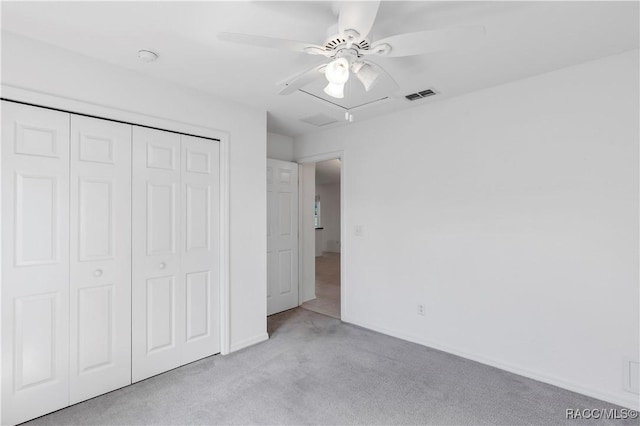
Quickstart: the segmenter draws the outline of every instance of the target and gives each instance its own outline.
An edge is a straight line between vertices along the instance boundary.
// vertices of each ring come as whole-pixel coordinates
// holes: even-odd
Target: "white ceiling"
[[[155,77],[208,92],[216,96],[268,110],[268,131],[292,136],[346,124],[343,109],[300,92],[285,96],[277,95],[279,87],[275,84],[321,62],[323,58],[299,53],[232,44],[216,40],[218,32],[236,32],[285,38],[319,44],[334,32],[340,3],[319,1],[273,2],[154,2],[2,2],[2,29],[45,42]],[[370,37],[374,40],[399,33],[480,24],[486,27],[486,37],[457,50],[403,58],[381,58],[376,60],[396,79],[402,89],[392,93],[384,83],[375,96],[390,97],[387,101],[354,113],[355,120],[362,121],[375,116],[520,79],[639,47],[638,2],[469,2],[395,1],[382,3]],[[337,122],[320,128],[299,120],[317,114],[333,117]],[[403,96],[426,88],[435,88],[439,95],[410,103]],[[161,59],[151,64],[139,62],[135,53],[142,48],[158,51]],[[318,81],[304,90],[320,92],[322,82]],[[346,90],[358,91],[356,83]]]

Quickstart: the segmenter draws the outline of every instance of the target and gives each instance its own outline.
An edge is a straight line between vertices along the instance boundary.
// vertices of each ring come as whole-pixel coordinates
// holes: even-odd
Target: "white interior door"
[[[182,353],[182,364],[190,362],[220,352],[219,313],[219,283],[220,234],[219,225],[220,197],[219,184],[219,142],[188,136],[181,136],[181,175],[182,197],[181,208],[183,225],[181,271],[185,286],[186,311],[185,316],[186,333]]]
[[[69,350],[69,114],[2,101],[2,330],[2,424],[16,424],[66,406],[69,402],[69,377],[68,372]]]
[[[298,164],[283,161],[267,159],[267,270],[268,274],[267,285],[267,314],[269,315],[296,307],[299,303],[298,296]]]
[[[219,182],[219,144],[214,141],[133,126],[133,232],[132,351],[132,381],[138,381],[203,357],[219,352]]]
[[[179,325],[185,313],[184,284],[180,269],[180,243],[181,239],[180,208],[180,135],[163,131],[133,126],[133,180],[132,221],[135,225],[132,232],[133,269],[132,280],[132,380],[135,382],[181,365],[181,356],[178,343],[185,339],[185,328]]]
[[[70,403],[73,404],[110,391],[131,383],[131,126],[110,121],[71,115],[71,151],[70,268],[71,272],[70,295]]]

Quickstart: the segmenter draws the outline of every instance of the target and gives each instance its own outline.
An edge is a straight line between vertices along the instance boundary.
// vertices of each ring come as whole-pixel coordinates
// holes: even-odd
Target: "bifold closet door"
[[[182,197],[182,221],[184,233],[182,237],[182,274],[185,285],[186,312],[185,319],[186,334],[183,346],[181,363],[185,364],[210,355],[220,352],[219,316],[219,260],[220,256],[219,219],[220,203],[219,186],[219,142],[210,140],[182,135],[181,140],[182,160],[181,175]]]
[[[146,128],[133,127],[133,193],[132,208],[133,227],[132,322],[132,378],[134,382],[170,369],[179,365],[178,342],[184,339],[184,329],[176,323],[184,314],[183,286],[180,273],[180,253],[178,240],[180,236],[179,203],[180,199],[180,135]]]
[[[69,405],[69,121],[69,114],[3,101],[2,106],[2,377],[2,425],[19,423]]]
[[[70,251],[70,404],[76,403],[127,385],[131,382],[131,125],[74,115],[71,115],[71,122]]]
[[[132,294],[132,377],[135,382],[195,360],[219,352],[218,238],[219,230],[219,144],[213,141],[133,126],[133,271]]]

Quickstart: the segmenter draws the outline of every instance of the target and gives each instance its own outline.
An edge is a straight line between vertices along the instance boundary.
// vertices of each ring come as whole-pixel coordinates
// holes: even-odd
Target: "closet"
[[[19,423],[121,387],[184,364],[219,352],[219,141],[10,102],[2,101],[1,199],[2,229],[2,425]]]

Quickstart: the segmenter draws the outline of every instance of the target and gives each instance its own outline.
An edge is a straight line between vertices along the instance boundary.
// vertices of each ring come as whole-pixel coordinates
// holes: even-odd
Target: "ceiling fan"
[[[290,79],[279,93],[285,95],[292,93],[324,74],[328,82],[324,90],[328,95],[337,98],[344,98],[344,86],[352,72],[368,92],[381,75],[386,74],[393,80],[379,65],[371,61],[371,57],[399,57],[417,55],[444,50],[460,46],[485,35],[484,26],[473,26],[440,30],[432,30],[400,34],[374,41],[368,38],[380,6],[380,1],[343,2],[338,15],[338,33],[325,41],[323,45],[255,35],[223,32],[218,34],[219,40],[261,47],[283,49],[321,56],[331,59],[328,63],[323,63],[301,73]]]

